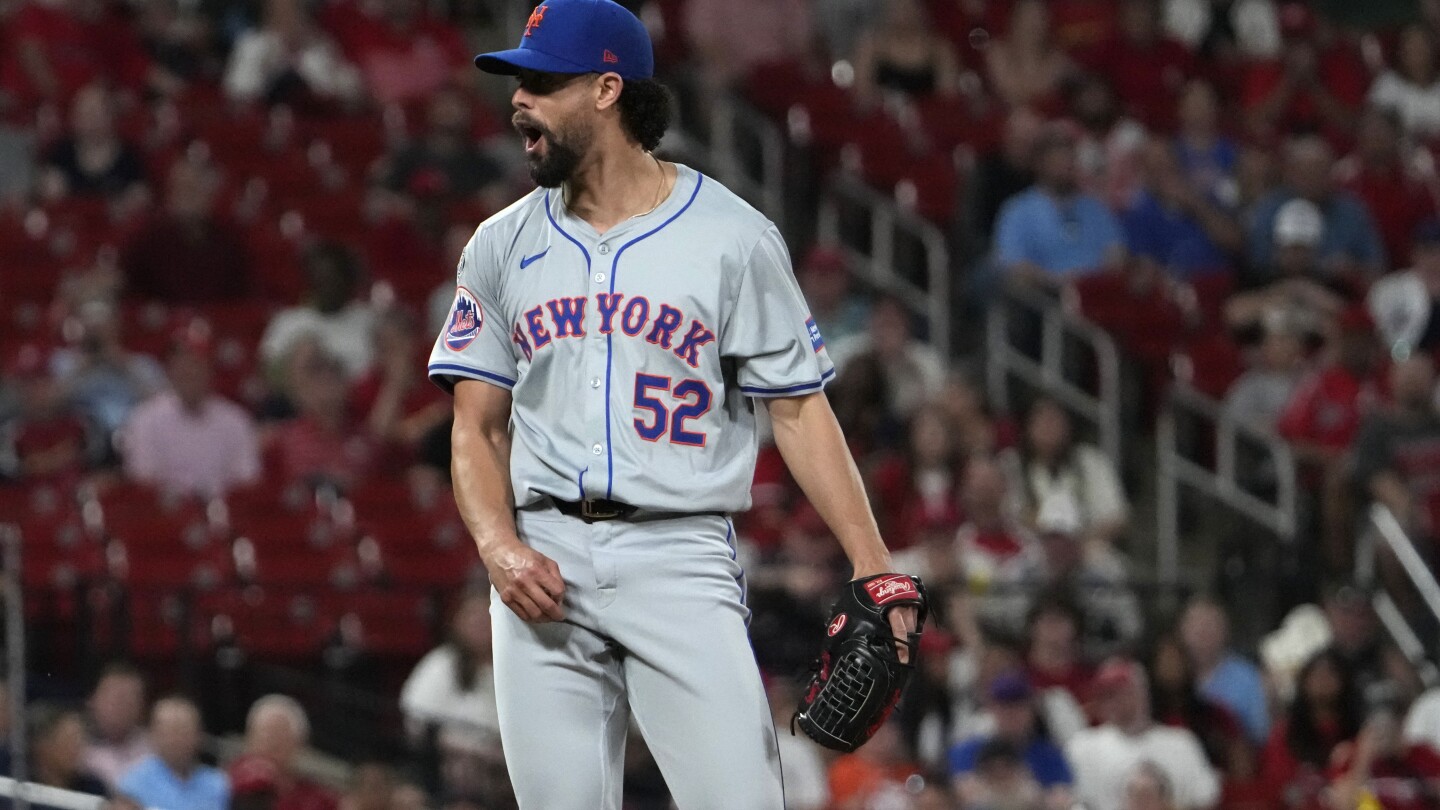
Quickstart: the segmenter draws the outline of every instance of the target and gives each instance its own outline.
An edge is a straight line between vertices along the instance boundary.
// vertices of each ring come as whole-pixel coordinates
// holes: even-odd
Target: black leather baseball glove
[[[830,749],[851,753],[869,740],[891,714],[914,668],[918,653],[918,644],[928,612],[927,599],[921,579],[903,574],[887,573],[848,582],[832,608],[826,638],[812,678],[792,721],[792,735],[796,724],[810,738]],[[886,615],[892,607],[918,607],[916,627],[907,640],[897,640]],[[896,643],[908,646],[908,663],[900,663]]]

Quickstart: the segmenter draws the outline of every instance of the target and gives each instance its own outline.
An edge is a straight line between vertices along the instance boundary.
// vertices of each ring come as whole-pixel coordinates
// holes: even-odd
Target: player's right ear
[[[596,111],[602,111],[616,105],[623,90],[624,80],[618,73],[609,72],[600,75],[596,84],[597,91],[596,96]]]

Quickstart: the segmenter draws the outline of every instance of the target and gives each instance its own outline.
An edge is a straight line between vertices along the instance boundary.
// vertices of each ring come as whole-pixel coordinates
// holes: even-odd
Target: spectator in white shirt
[[[260,474],[258,439],[251,417],[241,407],[211,392],[211,344],[198,334],[182,333],[173,342],[167,366],[171,389],[156,395],[134,408],[120,435],[125,471],[128,477],[171,494],[213,497],[254,482]]]
[[[124,774],[153,752],[143,725],[145,709],[145,684],[141,672],[129,664],[113,663],[103,669],[88,702],[90,726],[90,739],[84,751],[83,762],[85,768],[96,775],[112,790]]]
[[[432,728],[438,731],[441,748],[456,747],[468,750],[496,748],[500,744],[492,661],[492,643],[489,595],[477,590],[466,595],[457,607],[451,623],[449,640],[426,655],[416,666],[402,687],[400,703],[411,737],[418,741]]]
[[[339,48],[309,17],[304,3],[294,0],[270,0],[265,5],[265,24],[241,35],[235,43],[224,76],[224,89],[230,98],[243,102],[293,103],[306,101],[309,97],[353,105],[363,101],[364,87],[360,71],[345,60]]]
[[[1195,735],[1187,729],[1157,725],[1151,716],[1146,675],[1139,665],[1128,659],[1111,659],[1100,670],[1095,680],[1103,725],[1077,732],[1066,744],[1066,754],[1074,772],[1076,797],[1090,810],[1122,810],[1126,805],[1127,784],[1134,768],[1147,759],[1168,777],[1175,790],[1175,806],[1181,810],[1201,810],[1214,806],[1219,796],[1219,781]]]
[[[1403,356],[1415,351],[1431,353],[1440,348],[1440,221],[1430,216],[1418,224],[1413,236],[1412,267],[1378,279],[1369,290],[1367,306],[1381,340],[1390,353]]]
[[[1070,414],[1056,401],[1040,397],[1030,408],[1019,446],[1005,451],[1000,455],[1010,479],[1009,493],[1014,500],[1012,507],[1023,523],[1033,529],[1037,527],[1042,512],[1052,501],[1063,500],[1078,508],[1079,534],[1086,544],[1109,545],[1127,526],[1129,506],[1113,460],[1097,447],[1075,440]]]
[[[260,343],[260,353],[272,376],[277,376],[291,349],[305,337],[315,337],[327,352],[341,361],[347,376],[352,380],[370,366],[373,359],[372,335],[375,321],[374,312],[368,303],[356,298],[362,279],[362,271],[358,260],[346,247],[334,242],[320,242],[310,247],[304,257],[303,266],[309,288],[304,305],[286,309],[276,314],[267,326]]]
[[[1417,23],[1403,29],[1398,39],[1393,66],[1378,77],[1370,88],[1369,99],[1373,105],[1396,112],[1408,135],[1423,140],[1440,133],[1440,67],[1435,40],[1429,28]]]

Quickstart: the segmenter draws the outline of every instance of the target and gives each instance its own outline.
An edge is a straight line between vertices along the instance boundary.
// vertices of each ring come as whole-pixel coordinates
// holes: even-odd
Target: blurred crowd
[[[739,519],[756,655],[770,686],[791,806],[803,810],[986,808],[1420,808],[1440,806],[1440,702],[1385,636],[1353,573],[1356,524],[1371,500],[1387,505],[1430,557],[1440,530],[1440,420],[1435,393],[1439,324],[1440,5],[1430,0],[634,0],[692,135],[707,137],[708,98],[731,93],[771,118],[787,139],[787,165],[856,175],[943,229],[952,247],[956,313],[971,321],[1009,287],[1053,298],[1114,334],[1150,403],[1176,378],[1220,399],[1235,417],[1289,440],[1304,465],[1311,598],[1259,644],[1229,637],[1229,620],[1252,607],[1199,594],[1174,615],[1155,612],[1135,566],[1137,489],[1061,403],[1039,394],[1012,414],[992,411],[971,358],[939,356],[905,303],[858,287],[843,248],[790,233],[797,275],[840,372],[827,391],[861,467],[897,568],[926,578],[941,615],[898,716],[858,753],[837,758],[783,732],[846,563],[772,446],[762,443],[750,511]],[[27,717],[34,780],[160,808],[509,808],[489,673],[489,603],[448,497],[450,404],[424,377],[424,358],[452,300],[454,259],[478,222],[528,189],[499,88],[481,82],[469,56],[514,28],[503,3],[389,0],[0,0],[0,519],[22,524],[32,617],[78,633],[65,593],[92,581],[121,582],[134,631],[110,645],[141,665],[103,668],[83,711],[41,703]],[[348,789],[308,750],[306,708],[278,694],[252,704],[240,752],[205,747],[208,707],[174,695],[147,702],[146,679],[169,684],[178,651],[221,644],[291,663],[315,661],[333,638],[402,666],[403,763],[356,763]],[[667,808],[663,779],[634,734],[626,766],[627,809]],[[451,605],[448,634],[409,598],[419,592]],[[1256,464],[1244,485],[1273,488],[1275,471]]]

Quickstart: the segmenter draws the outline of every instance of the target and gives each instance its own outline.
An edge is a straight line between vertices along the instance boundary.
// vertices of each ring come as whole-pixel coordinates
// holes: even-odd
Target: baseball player
[[[616,810],[620,807],[624,738],[632,717],[649,745],[679,809],[780,810],[784,801],[773,724],[747,634],[746,586],[730,514],[747,508],[757,449],[755,408],[768,408],[777,444],[796,480],[836,534],[880,615],[885,650],[904,660],[915,638],[918,598],[909,577],[888,574],[892,562],[876,528],[858,473],[822,390],[835,371],[793,276],[784,241],[772,223],[713,179],[652,154],[671,119],[669,93],[653,79],[653,47],[640,20],[612,0],[546,0],[530,14],[519,48],[477,56],[480,70],[515,77],[513,118],[537,189],[481,224],[460,257],[454,307],[429,359],[429,375],[454,395],[453,470],[455,498],[493,583],[495,681],[504,752],[522,810]]]

